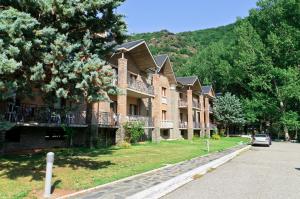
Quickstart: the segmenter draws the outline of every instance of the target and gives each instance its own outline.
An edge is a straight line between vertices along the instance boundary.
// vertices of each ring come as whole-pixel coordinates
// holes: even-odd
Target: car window
[[[267,137],[267,135],[263,134],[259,134],[255,135],[255,137]]]

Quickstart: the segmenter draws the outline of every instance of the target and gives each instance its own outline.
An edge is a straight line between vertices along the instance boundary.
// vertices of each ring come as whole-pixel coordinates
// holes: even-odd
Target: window
[[[183,113],[180,113],[180,122],[183,122]]]
[[[166,88],[164,87],[162,87],[162,96],[165,97],[166,97]]]
[[[110,103],[110,111],[114,113],[117,113],[117,103],[118,102],[114,101]]]
[[[181,93],[179,93],[179,98],[182,99],[183,98],[183,94]]]
[[[162,113],[162,121],[166,121],[167,119],[167,111],[163,110]]]
[[[129,109],[130,107],[129,114],[130,115],[138,115],[138,109],[137,105],[131,104],[130,103]]]

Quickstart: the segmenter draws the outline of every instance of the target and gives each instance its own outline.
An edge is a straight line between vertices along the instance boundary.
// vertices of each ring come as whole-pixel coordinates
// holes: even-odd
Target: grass
[[[206,140],[198,138],[191,141],[184,140],[178,141],[163,141],[157,144],[153,143],[149,143],[131,146],[130,148],[122,148],[114,147],[103,149],[96,149],[92,150],[84,148],[66,149],[54,149],[55,155],[55,159],[53,173],[54,175],[52,181],[55,186],[54,192],[68,193],[92,187],[144,172],[164,166],[167,164],[172,164],[206,154]],[[23,198],[35,198],[40,196],[42,192],[44,184],[45,168],[45,152],[37,154],[31,155],[22,155],[6,156],[0,157],[0,185],[1,189],[0,196],[1,199],[10,198],[16,199]],[[235,146],[241,141],[248,142],[248,139],[236,137],[234,138],[223,138],[220,140],[210,140],[210,152],[220,151]]]

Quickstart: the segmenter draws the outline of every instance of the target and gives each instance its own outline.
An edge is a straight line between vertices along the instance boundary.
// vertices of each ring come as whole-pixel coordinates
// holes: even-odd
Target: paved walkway
[[[79,196],[69,197],[75,199],[95,199],[99,198],[112,199],[122,199],[135,194],[139,192],[143,191],[151,187],[171,179],[177,176],[185,173],[189,171],[221,157],[244,147],[246,145],[242,145],[220,152],[211,154],[207,156],[195,158],[191,160],[186,161],[157,170],[136,176],[130,179],[118,182],[112,185],[103,186],[89,192],[84,193]]]
[[[200,199],[198,198],[205,199],[300,199],[300,144],[284,143],[279,143],[273,142],[272,147],[253,147],[248,151],[242,155],[235,158],[226,164],[198,179],[186,184],[163,198],[164,199]]]

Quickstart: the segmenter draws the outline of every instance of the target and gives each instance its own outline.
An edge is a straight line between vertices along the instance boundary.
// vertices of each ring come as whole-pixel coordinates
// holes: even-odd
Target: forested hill
[[[133,40],[144,39],[148,44],[151,50],[154,55],[161,54],[168,54],[170,57],[173,64],[174,70],[177,75],[191,75],[190,72],[191,62],[213,43],[217,42],[221,42],[227,45],[231,42],[233,42],[233,32],[234,24],[230,24],[230,25],[207,29],[194,31],[184,32],[175,34],[170,32],[167,30],[163,30],[158,32],[146,33],[137,34],[130,36],[129,41]]]
[[[245,118],[248,125],[255,125],[260,127],[269,126],[268,130],[276,134],[277,138],[287,135],[289,130],[295,133],[295,129],[300,129],[300,26],[300,0],[261,0],[257,2],[257,8],[249,10],[249,16],[243,19],[237,20],[235,24],[211,29],[187,32],[175,34],[165,31],[135,35],[130,38],[131,40],[138,39],[144,39],[148,42],[153,54],[165,53],[170,55],[173,65],[175,69],[176,75],[194,75],[198,76],[202,84],[212,84],[216,92],[230,92],[240,98],[243,104]]]

